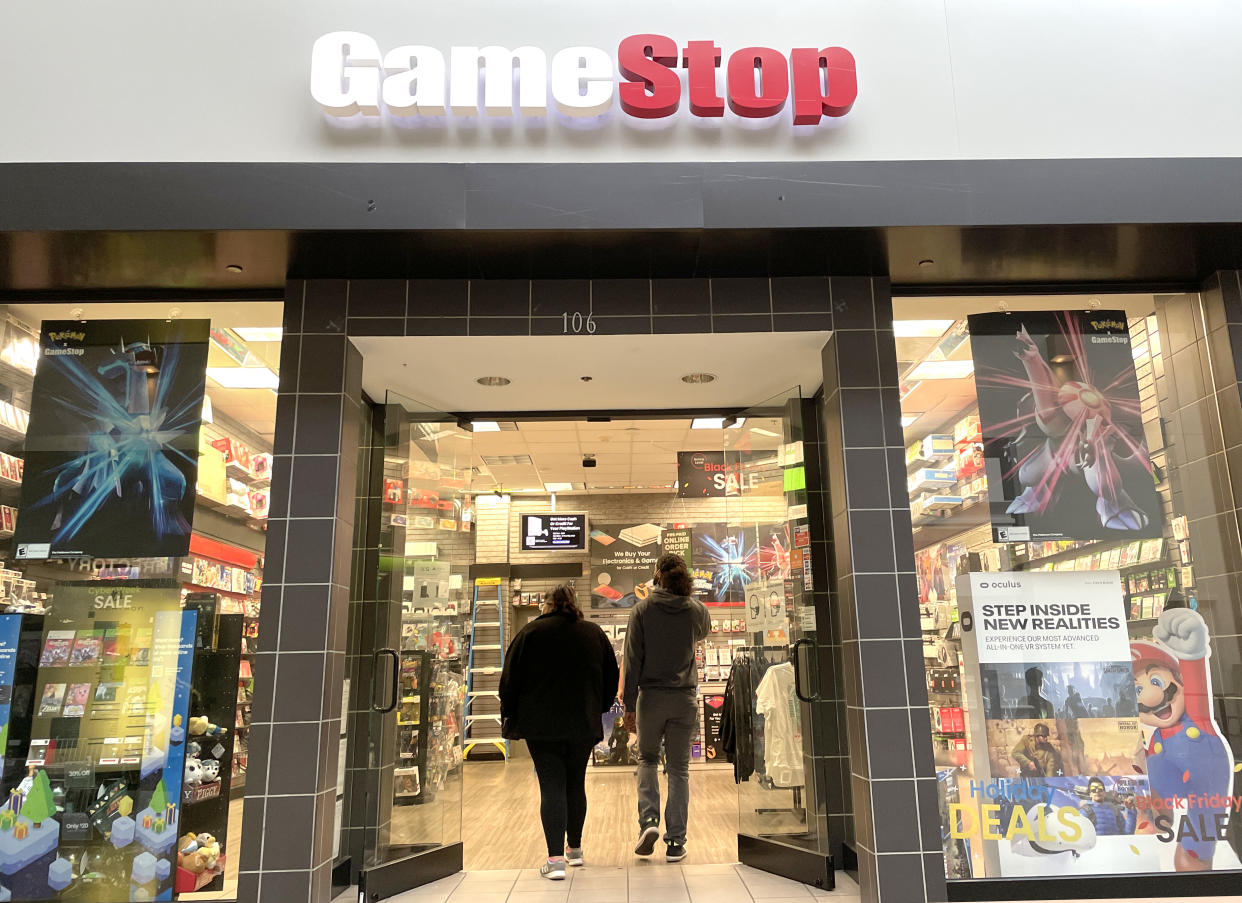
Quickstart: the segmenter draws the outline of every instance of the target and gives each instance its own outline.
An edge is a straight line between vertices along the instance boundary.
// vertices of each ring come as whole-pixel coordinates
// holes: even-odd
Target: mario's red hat
[[[1133,673],[1138,674],[1145,670],[1148,665],[1154,664],[1162,666],[1174,672],[1180,672],[1181,666],[1179,659],[1162,646],[1152,642],[1132,642],[1130,646]]]

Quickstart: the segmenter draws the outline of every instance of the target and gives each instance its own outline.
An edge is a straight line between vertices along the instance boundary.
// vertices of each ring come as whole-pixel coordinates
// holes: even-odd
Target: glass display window
[[[0,748],[4,754],[0,778],[0,897],[15,900],[211,899],[236,895],[262,585],[274,415],[281,304],[194,303],[174,318],[165,304],[12,305],[5,310],[0,360]]]
[[[1242,741],[1237,702],[1239,538],[1226,458],[1241,441],[1236,383],[1218,378],[1229,335],[1213,330],[1199,295],[1128,295],[1115,298],[927,299],[894,302],[915,561],[918,606],[939,791],[946,874],[950,879],[1085,876],[1238,870],[1240,842],[1228,829],[1237,809],[1236,777]]]

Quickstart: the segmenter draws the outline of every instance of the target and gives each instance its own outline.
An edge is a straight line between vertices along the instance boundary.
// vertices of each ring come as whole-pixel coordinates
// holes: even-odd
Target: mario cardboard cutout
[[[1232,754],[1212,716],[1208,628],[1199,612],[1184,607],[1163,611],[1154,630],[1154,641],[1132,641],[1131,654],[1140,721],[1149,735],[1146,760],[1157,830],[1165,841],[1175,843],[1174,866],[1179,871],[1204,871],[1212,869],[1218,841],[1225,839],[1230,816],[1234,764]]]

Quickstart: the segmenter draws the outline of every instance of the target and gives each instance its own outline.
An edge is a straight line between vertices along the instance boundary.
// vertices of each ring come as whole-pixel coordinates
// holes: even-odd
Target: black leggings
[[[541,803],[540,813],[549,856],[564,856],[566,844],[574,849],[580,847],[587,808],[585,774],[592,743],[575,741],[544,741],[528,740],[527,745],[534,763],[540,787]]]

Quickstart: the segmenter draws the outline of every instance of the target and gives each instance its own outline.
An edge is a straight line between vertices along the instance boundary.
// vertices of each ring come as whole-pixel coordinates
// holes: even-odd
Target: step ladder
[[[468,758],[473,751],[499,752],[507,761],[509,755],[509,743],[501,735],[499,683],[504,664],[504,612],[501,582],[495,578],[481,578],[475,580],[472,612],[465,708],[465,735],[463,757]]]

